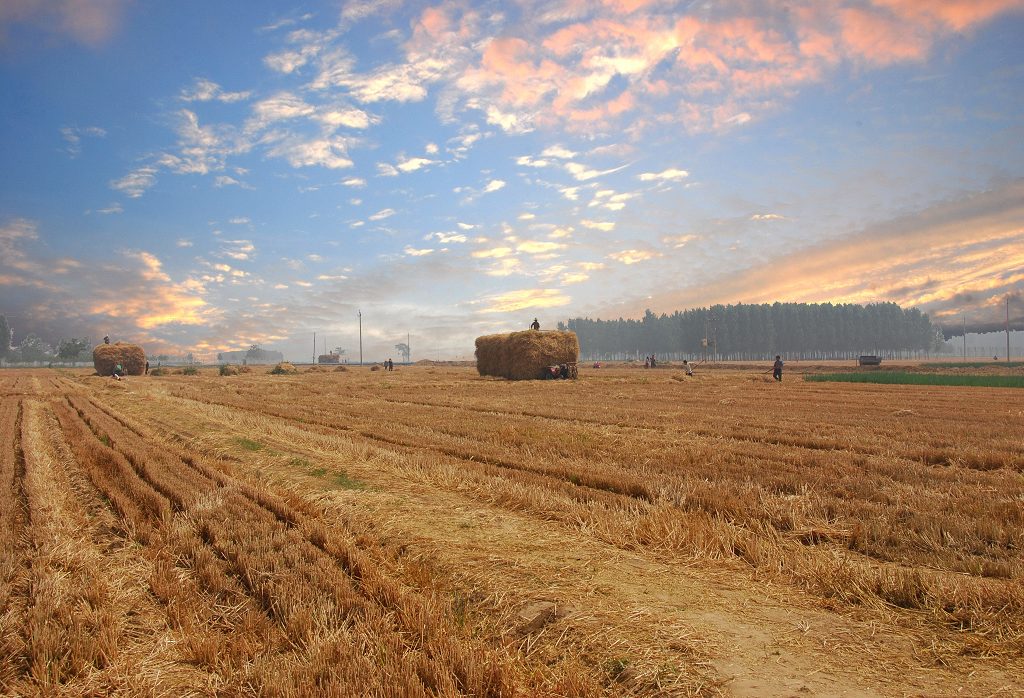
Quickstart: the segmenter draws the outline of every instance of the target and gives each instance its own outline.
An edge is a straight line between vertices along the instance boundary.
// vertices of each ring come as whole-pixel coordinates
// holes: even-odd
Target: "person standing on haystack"
[[[780,355],[776,355],[774,364],[773,365],[773,376],[775,380],[781,382],[782,380],[782,376],[784,363],[783,362]]]
[[[109,345],[110,344],[110,340],[109,335],[105,335],[103,339],[104,343]]]
[[[539,322],[537,318],[534,318],[533,322],[531,323],[530,328],[533,330],[539,330],[540,326]]]

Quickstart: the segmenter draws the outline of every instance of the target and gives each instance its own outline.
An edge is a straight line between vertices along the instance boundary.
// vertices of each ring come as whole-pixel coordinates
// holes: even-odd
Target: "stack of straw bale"
[[[512,333],[481,336],[476,339],[477,368],[480,375],[498,376],[513,380],[540,379],[545,366],[578,362],[579,346],[577,337],[574,332],[526,330]]]
[[[111,376],[116,365],[121,363],[125,375],[143,375],[145,370],[146,358],[144,350],[139,345],[118,342],[113,344],[100,344],[94,348],[93,357],[96,373],[101,376]]]

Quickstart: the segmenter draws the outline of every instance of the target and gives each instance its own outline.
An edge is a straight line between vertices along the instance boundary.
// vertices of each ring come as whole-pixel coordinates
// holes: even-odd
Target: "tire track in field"
[[[421,623],[446,625],[444,617],[421,603],[415,596],[374,572],[375,566],[363,560],[360,552],[338,544],[314,525],[308,532],[314,540],[276,518],[239,482],[214,483],[198,476],[188,464],[169,453],[150,459],[132,446],[139,436],[85,399],[74,398],[74,408],[95,435],[135,468],[138,476],[179,505],[179,515],[193,522],[198,541],[217,558],[215,562],[280,630],[287,645],[303,651],[290,656],[278,683],[300,682],[317,666],[315,657],[330,655],[338,668],[331,676],[335,686],[386,687],[395,676],[406,676],[407,688],[415,693],[434,687],[444,692],[495,695],[507,683],[499,664],[483,659],[478,648],[452,632],[427,633]],[[384,645],[389,648],[374,665],[362,646]],[[284,518],[297,523],[301,518],[294,512]]]
[[[166,692],[168,685],[201,685],[208,681],[177,652],[182,638],[168,629],[164,612],[150,593],[146,580],[152,572],[145,555],[139,555],[114,534],[108,511],[85,484],[52,412],[40,401],[28,401],[22,431],[26,455],[25,486],[29,509],[28,537],[32,545],[32,567],[28,610],[23,630],[28,666],[21,683],[23,692],[46,694],[76,692],[83,694],[114,693],[152,694]]]
[[[586,491],[592,491],[591,498],[612,502],[606,496],[612,495],[650,503],[654,501],[654,496],[645,484],[636,481],[627,474],[625,483],[621,484],[596,474],[583,472],[565,473],[557,466],[530,465],[452,447],[414,441],[354,427],[321,417],[315,419],[307,416],[289,414],[264,406],[251,404],[247,406],[215,398],[199,399],[174,394],[175,399],[205,405],[212,405],[247,412],[252,412],[290,422],[302,424],[306,428],[325,429],[329,432],[351,434],[370,441],[402,449],[407,452],[418,452],[427,451],[471,464],[489,466],[502,470],[536,476],[551,484],[556,484],[588,502]]]
[[[24,617],[28,570],[27,548],[25,538],[26,511],[21,483],[24,469],[24,460],[21,444],[22,400],[9,394],[0,401],[0,538],[4,542],[0,547],[0,691],[8,692],[25,666],[25,652],[24,639],[20,631]]]

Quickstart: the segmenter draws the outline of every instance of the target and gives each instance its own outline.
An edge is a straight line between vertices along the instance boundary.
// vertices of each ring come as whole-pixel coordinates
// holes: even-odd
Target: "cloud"
[[[366,180],[362,178],[358,177],[351,177],[344,179],[341,183],[346,186],[356,188],[361,188],[366,186]]]
[[[176,242],[176,246],[180,248],[187,248],[193,246],[193,241],[183,238],[179,238]]]
[[[483,250],[478,250],[471,253],[471,256],[475,258],[502,258],[513,254],[513,249],[506,246],[501,246]]]
[[[424,237],[425,240],[437,239],[441,244],[459,243],[463,243],[467,242],[467,238],[465,235],[456,233],[434,232]]]
[[[585,181],[617,172],[627,167],[626,165],[604,170],[596,170],[579,163],[573,162],[566,162],[563,166],[577,181]]]
[[[5,0],[0,6],[0,44],[6,43],[6,35],[19,24],[30,24],[41,30],[57,35],[67,36],[80,43],[95,47],[107,42],[119,29],[128,0],[94,0],[87,2],[66,1],[62,2],[40,2],[36,0]]]
[[[248,217],[234,217],[230,219],[229,218],[228,223],[236,225],[246,225],[252,222]]]
[[[786,220],[785,216],[779,214],[771,213],[764,214],[755,214],[750,217],[750,220],[755,221],[763,221]]]
[[[142,166],[131,172],[118,180],[112,180],[109,184],[111,188],[122,193],[131,198],[139,198],[150,188],[156,183],[156,177],[157,169],[152,166]]]
[[[480,312],[485,313],[512,312],[533,308],[540,309],[567,306],[572,300],[571,296],[567,296],[560,289],[524,289],[490,296],[484,299],[485,307],[481,308]]]
[[[992,317],[995,311],[986,304],[990,298],[1002,296],[1024,283],[1024,181],[1015,181],[997,188],[944,202],[921,211],[872,226],[857,233],[772,258],[762,264],[692,287],[657,295],[654,303],[644,299],[646,306],[673,310],[712,303],[793,301],[798,302],[860,302],[893,301],[905,307],[918,307],[938,318],[971,309],[975,317]],[[639,300],[634,310],[642,312]]]
[[[329,169],[342,169],[352,167],[354,163],[347,155],[349,140],[339,136],[330,137],[310,138],[292,134],[267,151],[269,155],[286,159],[292,167],[296,168],[317,166]]]
[[[407,244],[402,251],[408,256],[418,257],[432,254],[436,250],[432,249],[418,249],[414,248]]]
[[[670,168],[657,173],[643,173],[637,176],[642,181],[681,181],[690,176],[688,171],[674,168]]]
[[[197,78],[191,90],[181,90],[180,100],[192,102],[218,101],[224,103],[232,103],[248,99],[251,95],[250,91],[238,92],[226,92],[216,83],[204,78]]]
[[[374,221],[380,221],[395,215],[396,211],[390,208],[386,208],[381,210],[376,213],[369,216],[369,220]]]
[[[567,244],[544,241],[522,241],[516,247],[517,251],[529,254],[544,254],[568,248]]]
[[[414,172],[430,165],[437,164],[438,161],[426,158],[417,157],[411,158],[405,158],[401,158],[396,166],[399,171],[406,173]]]
[[[498,179],[493,179],[488,182],[484,188],[483,193],[492,193],[498,191],[506,186],[506,182],[502,180]]]
[[[609,232],[615,228],[615,222],[598,221],[587,219],[582,219],[579,224],[589,228]]]
[[[626,265],[630,265],[656,258],[661,256],[660,253],[648,250],[632,249],[629,249],[609,254],[608,257]]]
[[[108,134],[104,129],[95,126],[82,128],[74,127],[62,127],[60,131],[62,138],[67,144],[65,150],[71,158],[75,158],[81,154],[81,141],[83,136],[102,138]]]
[[[686,234],[673,236],[666,235],[661,238],[661,242],[666,245],[676,248],[682,248],[694,240],[698,239],[698,236],[693,234]]]

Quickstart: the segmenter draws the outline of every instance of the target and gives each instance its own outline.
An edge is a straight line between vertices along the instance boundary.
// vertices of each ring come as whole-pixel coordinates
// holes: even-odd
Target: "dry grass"
[[[576,362],[579,354],[579,344],[576,336],[573,332],[528,330],[514,333],[488,335],[476,338],[477,367],[479,375],[502,377],[513,380],[531,380],[540,378],[542,370],[547,366]]]
[[[94,378],[52,380],[46,372],[4,374],[0,407],[0,525],[37,545],[7,552],[0,573],[0,618],[7,626],[42,629],[5,640],[0,686],[51,686],[73,694],[73,687],[108,685],[141,659],[116,638],[131,635],[117,576],[101,570],[92,554],[73,555],[53,543],[60,521],[91,520],[63,483],[80,479],[95,488],[115,532],[146,566],[145,581],[178,648],[167,677],[144,685],[167,691],[197,671],[219,692],[290,693],[315,684],[335,693],[628,695],[718,692],[727,683],[713,663],[717,639],[681,625],[645,600],[604,596],[608,583],[621,594],[630,582],[614,562],[639,557],[646,564],[769,583],[798,610],[812,598],[819,609],[867,622],[873,639],[878,626],[927,648],[918,656],[851,643],[868,674],[883,650],[887,661],[956,667],[971,657],[988,657],[989,688],[1020,667],[1024,649],[1024,532],[1024,451],[1018,438],[1021,415],[998,389],[751,382],[747,373],[709,370],[680,383],[673,375],[603,368],[574,383],[509,383],[478,378],[470,368],[423,366],[381,380],[369,373],[242,374],[227,382],[205,374],[120,385]],[[96,640],[59,657],[45,633],[48,618],[73,618],[58,635]],[[560,576],[573,549],[593,560],[576,578]],[[524,528],[523,543],[502,539],[502,516]],[[452,507],[472,502],[495,521],[467,518]],[[65,613],[83,593],[91,595],[88,614]],[[573,609],[528,614],[539,600]],[[59,585],[43,585],[60,564],[68,575]],[[572,545],[541,543],[561,530]],[[97,623],[113,628],[103,639],[94,630]],[[18,578],[27,558],[34,576]],[[421,508],[424,528],[413,527]]]
[[[145,371],[146,359],[144,350],[137,345],[119,342],[112,344],[101,344],[95,347],[93,353],[94,366],[97,374],[101,376],[111,376],[117,364],[121,365],[125,375],[143,375]]]

